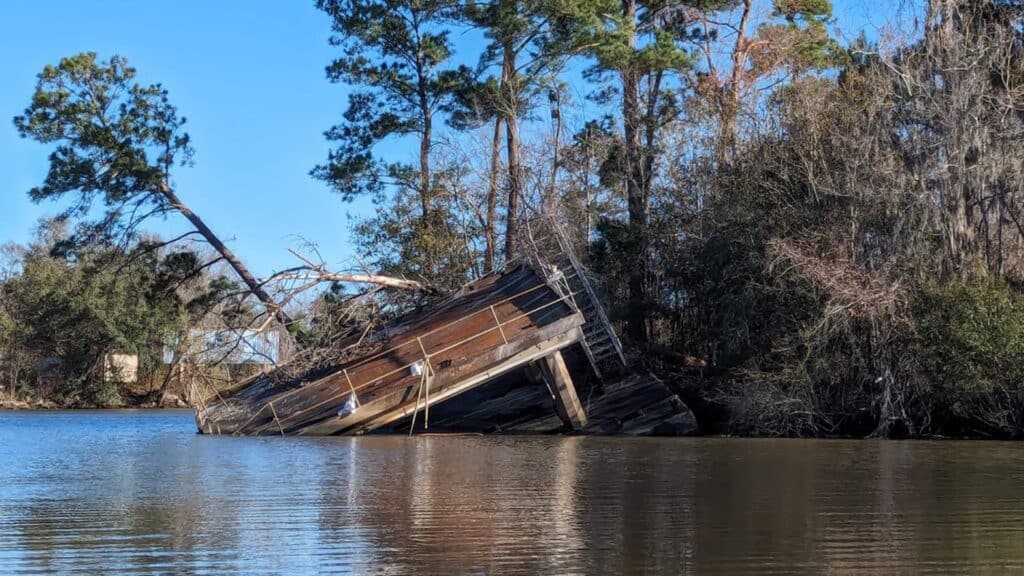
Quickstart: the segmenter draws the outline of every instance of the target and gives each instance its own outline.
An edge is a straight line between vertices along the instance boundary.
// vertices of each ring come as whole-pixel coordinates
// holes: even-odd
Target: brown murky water
[[[322,574],[327,573],[436,574],[972,574],[1024,572],[1024,443],[689,439],[437,437],[287,438],[239,439],[195,436],[190,412],[81,412],[77,413],[0,413],[0,574]]]

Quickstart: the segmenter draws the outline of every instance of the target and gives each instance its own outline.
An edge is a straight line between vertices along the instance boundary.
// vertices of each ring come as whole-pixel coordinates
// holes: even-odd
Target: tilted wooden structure
[[[283,369],[261,374],[228,395],[221,395],[196,408],[197,425],[203,434],[257,434],[320,435],[365,433],[410,417],[424,429],[429,425],[429,407],[511,371],[533,363],[544,379],[566,426],[581,429],[588,423],[561,351],[579,343],[597,374],[621,369],[625,364],[622,349],[584,272],[559,230],[555,229],[553,257],[542,258],[537,245],[531,245],[522,259],[469,284],[437,304],[406,314],[359,340],[359,353],[336,365],[293,376]],[[339,346],[356,346],[355,340]]]

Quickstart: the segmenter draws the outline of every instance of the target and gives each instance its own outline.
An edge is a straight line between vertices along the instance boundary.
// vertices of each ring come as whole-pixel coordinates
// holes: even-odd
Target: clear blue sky
[[[313,0],[225,0],[209,1],[67,0],[23,1],[6,1],[0,21],[0,194],[0,241],[26,242],[40,216],[56,213],[60,207],[51,203],[32,205],[25,193],[45,176],[47,150],[39,144],[18,137],[10,120],[27,106],[37,73],[47,64],[81,51],[96,51],[104,58],[121,53],[139,72],[140,82],[162,82],[188,123],[196,150],[195,167],[179,169],[174,177],[179,194],[259,275],[295,263],[285,248],[295,245],[294,234],[316,242],[329,263],[343,268],[351,257],[348,214],[368,214],[369,203],[344,204],[322,184],[307,176],[310,169],[326,157],[328,146],[321,133],[339,119],[345,105],[346,88],[326,82],[323,68],[337,53],[328,44],[329,20],[315,9]],[[837,0],[837,18],[846,38],[854,37],[858,28],[867,27],[872,37],[894,12],[895,1],[857,2]],[[151,226],[165,235],[185,227],[173,216],[168,222]],[[400,142],[383,150],[397,159],[408,156]],[[474,52],[481,48],[476,40],[456,39]]]
[[[289,235],[300,234],[318,243],[328,260],[336,264],[349,256],[347,212],[366,211],[366,206],[344,204],[322,184],[308,177],[309,169],[326,157],[328,146],[321,133],[339,119],[345,104],[345,88],[326,82],[323,70],[335,51],[328,45],[329,20],[315,9],[313,0],[197,1],[62,0],[5,3],[0,24],[0,172],[0,242],[27,240],[39,217],[59,211],[55,204],[32,205],[25,193],[45,176],[47,148],[18,137],[10,120],[28,105],[38,71],[63,56],[92,49],[105,58],[115,53],[126,56],[139,71],[140,82],[163,82],[176,106],[186,117],[196,150],[195,166],[176,170],[175,182],[180,195],[224,238],[260,275],[293,262],[285,248],[295,244]],[[183,228],[174,216],[153,228],[165,233]]]

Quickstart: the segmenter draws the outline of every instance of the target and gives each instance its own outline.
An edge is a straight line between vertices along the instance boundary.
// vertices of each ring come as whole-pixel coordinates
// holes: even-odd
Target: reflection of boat
[[[560,234],[556,234],[556,259],[542,259],[535,248],[527,258],[469,284],[438,303],[406,314],[366,336],[361,335],[339,345],[352,347],[343,362],[296,375],[286,367],[260,375],[231,392],[196,408],[197,425],[203,434],[290,434],[307,435],[360,434],[411,419],[407,429],[428,427],[431,406],[464,393],[513,370],[529,367],[547,386],[532,386],[553,401],[561,424],[580,431],[589,422],[561,351],[577,346],[589,361],[589,373],[610,375],[626,367],[622,349],[584,272]],[[672,395],[658,383],[660,401]],[[637,406],[625,406],[626,414],[637,414]]]

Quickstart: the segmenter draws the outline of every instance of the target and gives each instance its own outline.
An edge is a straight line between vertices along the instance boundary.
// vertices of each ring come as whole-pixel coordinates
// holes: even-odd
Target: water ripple
[[[606,574],[999,574],[1024,570],[1024,459],[1018,443],[973,443],[454,437],[275,438],[241,439],[195,436],[191,414],[183,412],[0,413],[0,573],[5,574]]]

